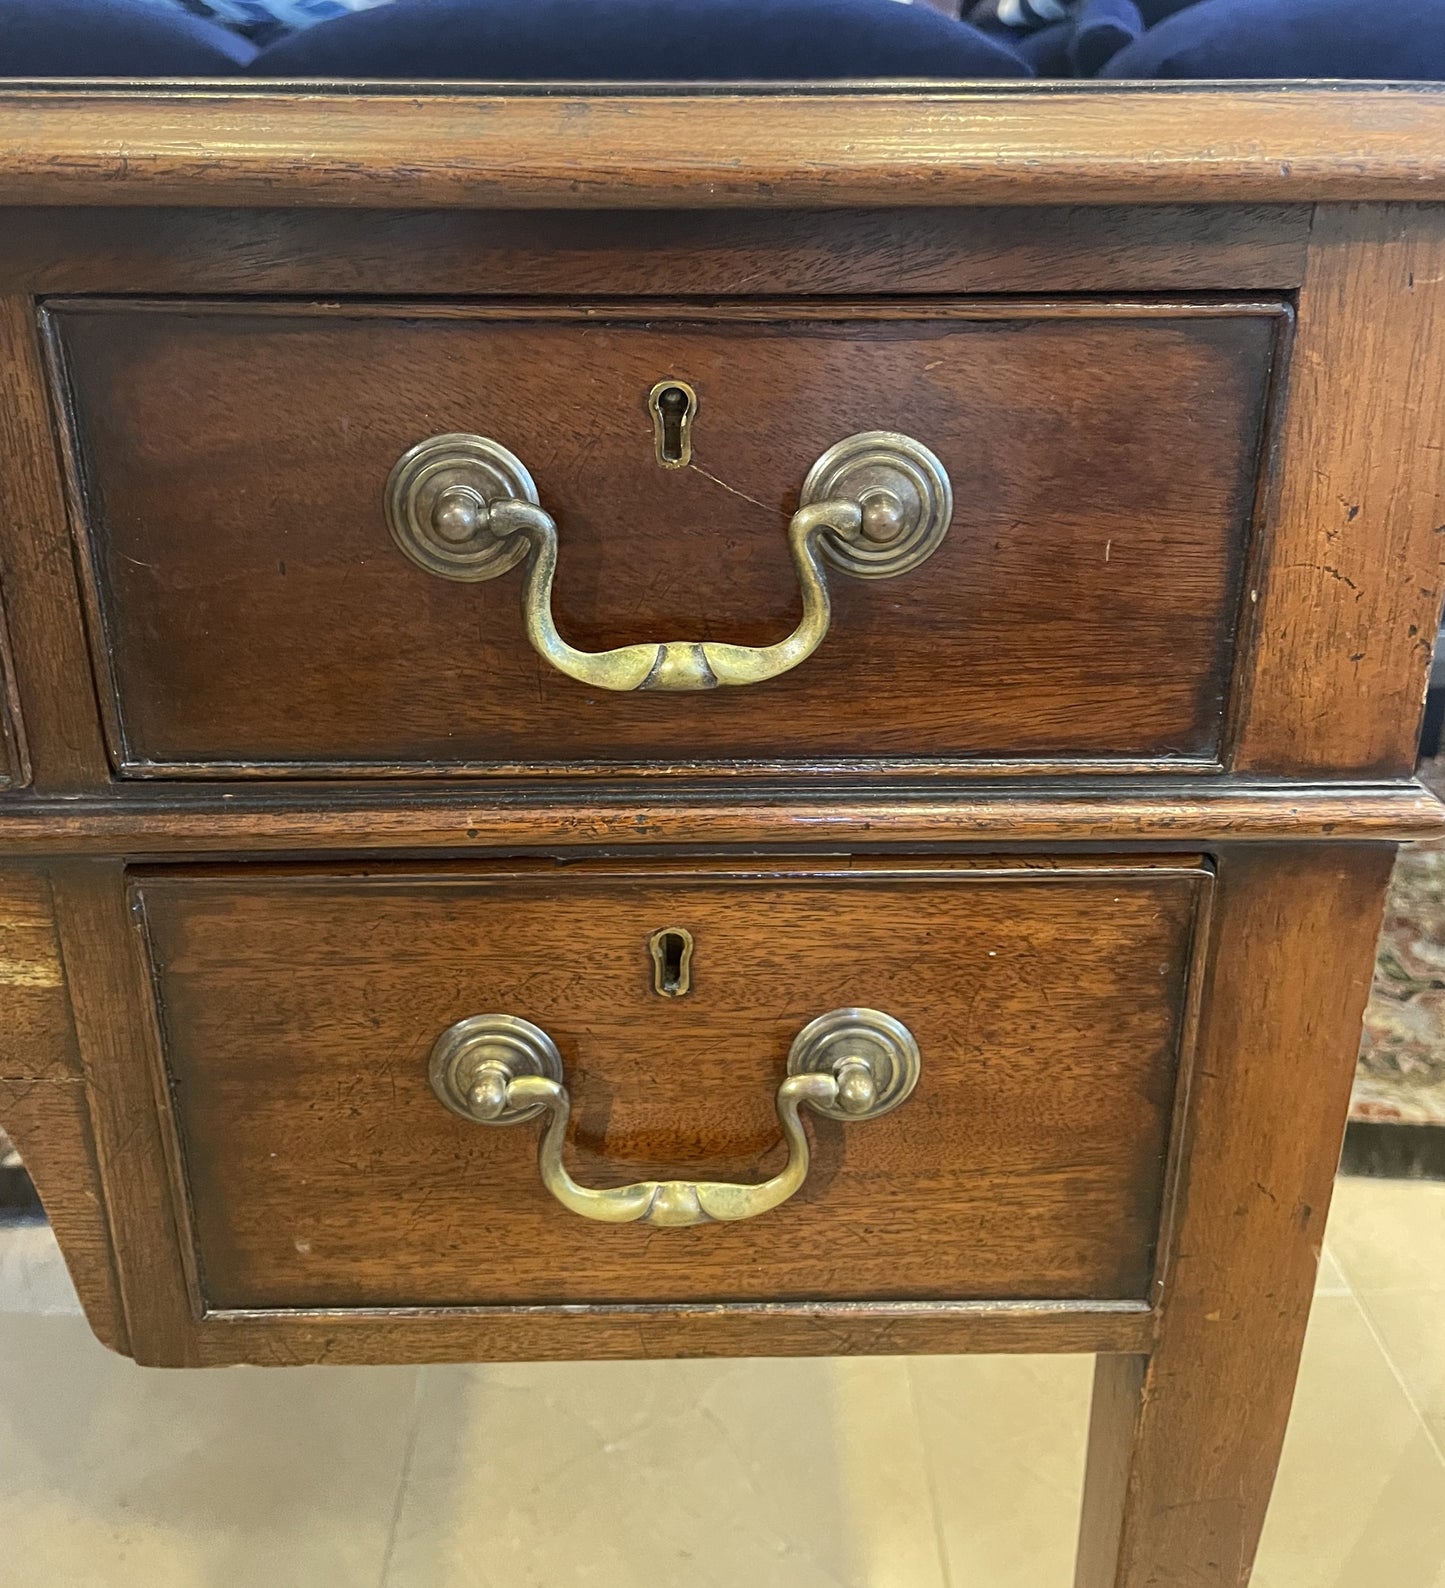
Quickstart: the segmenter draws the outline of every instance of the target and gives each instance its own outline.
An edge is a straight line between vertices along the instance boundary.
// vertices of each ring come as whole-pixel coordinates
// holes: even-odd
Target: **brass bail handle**
[[[466,582],[490,580],[525,562],[522,602],[525,628],[532,647],[560,672],[591,686],[617,691],[648,690],[689,691],[758,683],[792,670],[814,652],[829,632],[831,609],[825,565],[857,578],[890,579],[921,565],[941,544],[952,518],[952,487],[941,462],[925,445],[899,432],[877,431],[855,434],[829,448],[809,470],[786,534],[802,592],[803,618],[792,633],[770,646],[748,647],[707,640],[643,642],[600,652],[578,651],[560,635],[552,615],[552,592],[558,557],[558,525],[542,507],[532,475],[518,458],[495,440],[470,434],[442,434],[420,443],[399,459],[386,485],[385,506],[389,529],[400,550],[420,567],[439,577]]]
[[[578,1185],[562,1163],[570,1106],[559,1049],[543,1029],[521,1018],[504,1014],[476,1015],[451,1026],[436,1043],[430,1058],[430,1081],[435,1094],[450,1110],[480,1125],[512,1125],[549,1115],[539,1149],[539,1170],[544,1186],[561,1205],[584,1218],[611,1224],[645,1223],[667,1228],[745,1220],[777,1208],[802,1188],[810,1167],[810,1146],[798,1113],[803,1104],[832,1119],[856,1123],[877,1118],[904,1103],[918,1082],[921,1060],[916,1040],[901,1022],[878,1010],[843,1007],[815,1018],[795,1037],[775,1100],[779,1121],[790,1154],[777,1176],[757,1185],[681,1180],[640,1182],[604,1191]]]

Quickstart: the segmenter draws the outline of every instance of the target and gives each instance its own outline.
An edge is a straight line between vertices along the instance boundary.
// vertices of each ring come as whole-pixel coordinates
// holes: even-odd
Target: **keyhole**
[[[691,428],[697,409],[697,395],[690,386],[681,381],[665,380],[655,385],[649,396],[649,405],[654,421],[656,459],[663,468],[679,468],[687,465],[691,458]]]
[[[649,945],[654,967],[654,988],[657,994],[664,997],[681,997],[690,991],[690,964],[694,946],[692,935],[686,929],[674,927],[660,930],[650,938]]]

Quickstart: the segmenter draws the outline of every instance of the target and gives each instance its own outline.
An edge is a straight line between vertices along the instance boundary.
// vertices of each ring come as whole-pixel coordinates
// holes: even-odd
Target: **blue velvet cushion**
[[[1391,0],[1388,4],[1357,0],[1204,0],[1166,19],[1112,57],[1099,75],[1108,78],[1348,78],[1398,80],[1437,80],[1445,78],[1445,0]]]
[[[1137,0],[1081,0],[1067,19],[1020,37],[1015,48],[1039,76],[1053,78],[1083,78],[1096,76],[1111,57],[1143,34],[1145,25]]]
[[[229,32],[185,13],[173,5],[145,0],[0,0],[0,77],[233,76],[255,56],[253,47]]]
[[[815,80],[857,78],[1016,78],[1032,74],[1012,48],[928,7],[887,0],[400,0],[395,4],[329,21],[272,45],[257,58],[252,72],[273,77],[535,80]]]

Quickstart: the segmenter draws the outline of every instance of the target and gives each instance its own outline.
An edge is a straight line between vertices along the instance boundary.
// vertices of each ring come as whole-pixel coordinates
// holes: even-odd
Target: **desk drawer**
[[[634,870],[604,863],[331,873],[231,868],[137,874],[133,884],[154,961],[166,1069],[203,1299],[212,1308],[455,1306],[820,1299],[1149,1298],[1198,917],[1210,879],[1201,862],[1176,857],[1154,861],[774,862],[746,868],[675,863]],[[801,1033],[821,1016],[862,1011],[887,1044],[900,1027],[917,1045],[916,1085],[876,1118],[800,1108],[811,1151],[806,1176],[772,1210],[726,1222],[744,1192],[700,1198],[723,1222],[693,1222],[675,1185],[630,1223],[640,1205],[561,1197],[541,1181],[537,1145],[551,1114],[503,1127],[479,1123],[439,1100],[454,1071],[434,1047],[457,1023],[493,1015],[552,1041],[572,1111],[560,1159],[577,1186],[602,1191],[649,1180],[759,1184],[793,1166],[777,1102]]]
[[[118,765],[135,775],[507,772],[579,768],[889,768],[1212,766],[1219,761],[1269,385],[1286,311],[1282,304],[1077,301],[589,309],[74,302],[48,309],[69,411],[103,686]],[[556,579],[543,606],[561,636],[581,653],[679,640],[761,650],[782,640],[805,612],[788,530],[814,463],[850,436],[900,432],[927,447],[952,483],[952,522],[925,560],[884,581],[827,565],[826,637],[792,669],[744,686],[667,692],[661,668],[630,694],[558,670],[523,625],[523,569],[501,557],[490,579],[458,583],[407,559],[387,532],[387,477],[417,443],[453,433],[484,437],[521,461],[557,531]],[[833,469],[814,482],[824,496],[862,489]]]

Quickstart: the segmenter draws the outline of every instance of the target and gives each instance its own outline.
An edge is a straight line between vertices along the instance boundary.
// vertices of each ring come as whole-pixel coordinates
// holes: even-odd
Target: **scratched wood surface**
[[[345,783],[319,789],[269,783],[176,786],[160,782],[119,786],[110,793],[63,803],[13,795],[0,812],[0,855],[38,858],[81,854],[159,857],[270,855],[331,849],[364,854],[426,850],[472,854],[674,850],[697,852],[764,846],[776,852],[982,847],[1146,844],[1158,848],[1191,849],[1203,843],[1334,840],[1346,836],[1396,842],[1445,837],[1445,806],[1416,781],[1312,783],[1114,777],[1073,782],[996,780],[961,789],[938,784],[865,788],[802,778],[747,788],[678,784],[662,802],[645,782],[599,779],[489,784],[483,796],[473,786]]]
[[[1191,861],[1138,865],[1044,862],[757,868],[523,868],[510,875],[460,867],[450,874],[150,873],[138,882],[156,968],[167,1077],[194,1215],[201,1293],[216,1307],[838,1299],[1146,1299],[1159,1213],[1192,924],[1204,873]],[[600,1226],[560,1210],[537,1180],[537,1127],[485,1128],[446,1111],[426,1080],[431,1044],[457,1019],[494,1011],[538,1023],[561,1047],[575,1106],[568,1157],[579,1180],[603,1185],[655,1178],[760,1180],[783,1162],[773,1098],[793,1036],[817,1014],[852,1005],[883,1009],[912,1028],[924,1056],[918,1091],[893,1113],[862,1125],[810,1120],[816,1158],[805,1188],[778,1212],[743,1224],[679,1230]],[[694,934],[693,992],[675,999],[654,992],[648,938],[669,925]]]
[[[1445,383],[1445,209],[1418,206],[1345,207],[1320,213],[1315,226],[1290,375],[1291,387],[1274,475],[1275,494],[1268,507],[1270,555],[1258,595],[1253,659],[1239,696],[1242,708],[1236,763],[1241,770],[1290,775],[1408,776],[1416,764],[1425,679],[1438,632],[1445,545],[1445,412],[1426,396]]]
[[[1036,306],[953,303],[700,311],[668,304],[621,318],[604,310],[339,308],[75,303],[52,310],[69,383],[100,622],[116,684],[116,754],[135,769],[411,767],[930,761],[1207,761],[1218,757],[1262,425],[1281,308],[1063,302]],[[812,659],[768,685],[698,695],[614,695],[568,680],[535,655],[521,627],[519,572],[477,585],[444,581],[409,564],[389,541],[380,503],[393,462],[426,435],[459,430],[495,437],[527,463],[561,535],[554,608],[563,635],[585,650],[680,637],[765,645],[790,631],[801,608],[784,530],[810,463],[844,436],[878,428],[912,434],[936,450],[955,483],[954,527],[930,561],[893,581],[831,577],[833,629]],[[658,468],[646,394],[669,375],[698,390],[690,468]]]
[[[1060,83],[757,91],[543,85],[455,87],[395,84],[386,92],[329,93],[257,83],[249,87],[10,85],[0,95],[0,201],[35,205],[303,205],[420,208],[812,208],[1184,202],[1432,201],[1445,193],[1445,94],[1440,85]]]

